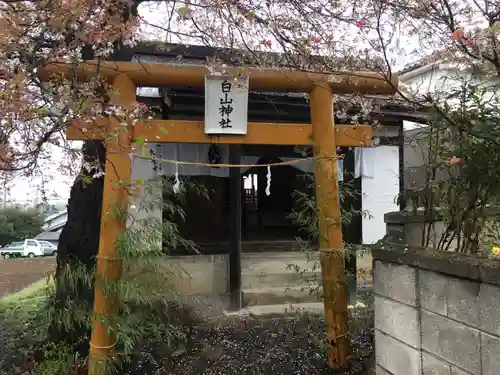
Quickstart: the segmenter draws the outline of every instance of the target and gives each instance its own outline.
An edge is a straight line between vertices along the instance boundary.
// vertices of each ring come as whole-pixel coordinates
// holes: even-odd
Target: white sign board
[[[248,96],[249,82],[248,77],[217,76],[209,75],[205,75],[205,133],[208,135],[246,135],[248,123]]]

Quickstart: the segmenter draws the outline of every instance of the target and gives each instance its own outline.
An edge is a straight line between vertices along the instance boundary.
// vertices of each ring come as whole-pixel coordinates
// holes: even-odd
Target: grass
[[[36,297],[43,296],[45,292],[45,288],[48,286],[48,282],[46,278],[42,279],[29,285],[20,291],[15,293],[10,294],[0,298],[0,305],[16,303],[25,299]]]
[[[34,283],[29,285],[20,291],[0,298],[0,318],[3,323],[13,323],[28,320],[32,317],[32,315],[37,313],[42,302],[45,301],[47,295],[46,290],[51,284],[51,281],[48,281],[46,277]]]
[[[38,341],[39,331],[45,327],[43,319],[40,319],[40,309],[46,298],[47,279],[43,278],[17,292],[4,296],[0,300],[0,372],[3,374],[28,374],[33,366],[33,350],[34,346]]]

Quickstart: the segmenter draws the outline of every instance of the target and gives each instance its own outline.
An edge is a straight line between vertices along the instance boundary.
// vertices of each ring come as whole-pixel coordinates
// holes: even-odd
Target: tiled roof
[[[58,241],[61,233],[61,230],[56,230],[58,231],[46,231],[39,234],[34,238],[37,240],[54,241]]]

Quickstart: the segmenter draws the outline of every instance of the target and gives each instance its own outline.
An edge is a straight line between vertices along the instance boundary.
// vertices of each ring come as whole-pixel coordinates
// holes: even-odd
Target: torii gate
[[[289,70],[259,70],[238,68],[239,74],[243,71],[249,74],[250,89],[263,92],[289,92],[310,93],[311,124],[248,123],[247,135],[231,135],[217,137],[217,142],[223,144],[310,145],[314,148],[315,164],[316,198],[319,209],[318,215],[320,234],[320,257],[323,279],[326,334],[329,345],[328,362],[333,369],[346,369],[349,348],[347,334],[347,287],[345,283],[342,233],[335,158],[337,146],[361,147],[371,144],[372,131],[369,125],[335,125],[333,117],[333,100],[332,93],[343,94],[355,92],[370,94],[393,95],[397,89],[398,77],[393,74],[388,81],[384,75],[369,72],[324,74]],[[97,271],[103,279],[113,282],[119,281],[120,263],[116,261],[116,237],[125,230],[125,223],[106,214],[107,207],[111,207],[118,201],[126,199],[126,189],[116,187],[129,183],[131,174],[131,161],[129,157],[123,157],[123,153],[130,153],[131,142],[140,137],[157,142],[184,143],[213,143],[213,137],[205,134],[203,121],[157,120],[147,120],[128,128],[128,132],[118,132],[120,149],[114,141],[107,141],[107,156],[100,238],[97,265]],[[187,85],[203,89],[208,71],[203,67],[170,66],[166,64],[148,64],[112,61],[99,63],[99,75],[120,93],[112,98],[115,103],[127,107],[136,103],[136,86]],[[114,351],[115,339],[109,335],[106,328],[96,316],[111,316],[117,313],[113,299],[104,295],[102,289],[96,284],[95,289],[94,316],[90,346],[92,361],[106,360]],[[120,126],[118,120],[111,118],[105,125],[106,131],[98,128],[84,129],[76,123],[67,129],[67,139],[72,140],[105,140],[105,136]],[[73,64],[51,63],[38,73],[43,81],[62,74],[70,77],[74,68]],[[97,61],[88,61],[77,66],[78,78],[89,79],[97,73]],[[93,366],[89,366],[89,374],[94,374]]]

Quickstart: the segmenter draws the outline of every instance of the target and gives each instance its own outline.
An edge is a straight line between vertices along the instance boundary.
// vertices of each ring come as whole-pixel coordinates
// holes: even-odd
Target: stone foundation
[[[436,252],[428,250],[392,246],[373,250],[374,269],[376,359],[376,374],[385,375],[497,375],[500,370],[500,261],[491,260],[451,253]]]
[[[308,292],[306,279],[310,279],[312,285],[316,285],[315,280],[321,278],[320,269],[313,269],[314,263],[302,252],[272,252],[268,253],[244,253],[241,257],[242,287],[246,304],[261,304],[260,299],[270,299],[266,294],[280,294],[290,302],[307,301],[311,298]],[[176,284],[176,290],[182,294],[197,294],[227,296],[229,292],[229,264],[228,255],[195,255],[191,256],[178,256],[168,257],[166,261],[168,265],[176,265],[185,272],[185,278]],[[302,275],[294,269],[289,267],[290,263],[306,271]]]

